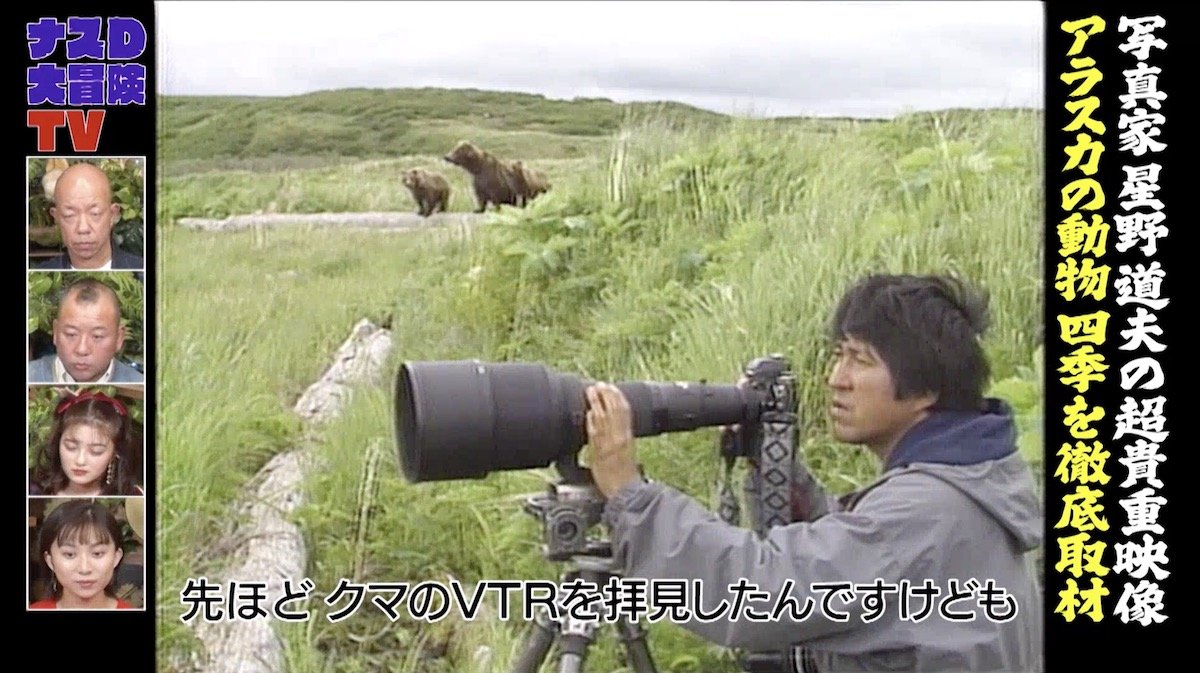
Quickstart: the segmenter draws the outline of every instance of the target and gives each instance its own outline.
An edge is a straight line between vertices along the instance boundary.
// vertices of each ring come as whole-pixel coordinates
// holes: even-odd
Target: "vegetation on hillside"
[[[628,117],[651,115],[680,122],[719,121],[723,116],[678,103],[638,104],[621,105],[605,99],[552,100],[540,95],[472,90],[422,89],[347,89],[284,97],[249,97],[165,96],[160,98],[160,141],[164,162],[232,157],[245,159],[278,156],[329,156],[361,158],[443,153],[460,138],[445,134],[444,126],[465,126],[480,132],[519,132],[597,138],[613,134]]]

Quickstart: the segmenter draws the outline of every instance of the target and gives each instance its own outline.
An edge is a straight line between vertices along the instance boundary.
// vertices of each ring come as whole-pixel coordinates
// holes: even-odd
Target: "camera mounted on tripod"
[[[397,376],[394,419],[400,465],[409,482],[482,478],[494,471],[541,468],[554,464],[561,478],[544,492],[527,496],[523,509],[542,523],[545,558],[571,564],[563,580],[582,578],[599,586],[618,573],[609,541],[590,536],[589,531],[601,521],[605,501],[587,471],[576,459],[586,441],[586,388],[593,382],[534,363],[488,363],[469,361],[404,362]],[[738,384],[624,382],[615,384],[629,402],[635,438],[713,426],[725,426],[717,446],[726,466],[726,487],[737,457],[748,459],[759,486],[757,532],[790,522],[789,498],[797,431],[796,383],[787,360],[779,354],[751,360]],[[557,621],[542,613],[532,627],[512,673],[532,673],[540,669],[554,641],[561,646],[560,673],[582,671],[588,648],[595,635],[595,625],[564,617]],[[616,626],[634,673],[653,673],[655,668],[642,625],[620,618]],[[721,518],[737,524],[738,506],[730,488],[722,494]]]

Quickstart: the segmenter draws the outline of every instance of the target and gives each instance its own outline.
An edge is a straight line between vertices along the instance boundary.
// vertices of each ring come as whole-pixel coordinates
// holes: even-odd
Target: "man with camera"
[[[841,298],[830,328],[838,350],[829,378],[831,427],[836,440],[863,445],[882,461],[882,474],[872,483],[839,499],[830,498],[800,465],[793,476],[792,523],[768,529],[764,537],[722,521],[691,498],[666,485],[644,481],[638,470],[629,402],[617,387],[602,383],[587,388],[588,463],[594,482],[607,499],[604,515],[618,568],[628,578],[698,582],[704,594],[699,606],[711,614],[722,601],[745,606],[730,586],[742,583],[767,593],[771,599],[751,605],[755,613],[769,612],[778,604],[790,606],[767,619],[750,618],[744,612],[709,621],[692,617],[684,627],[716,644],[755,652],[784,651],[780,666],[793,671],[1038,671],[1042,669],[1042,599],[1029,553],[1042,543],[1044,518],[1030,468],[1016,449],[1012,412],[1002,401],[982,397],[989,370],[979,339],[986,326],[986,301],[947,277],[880,276],[864,278]]]

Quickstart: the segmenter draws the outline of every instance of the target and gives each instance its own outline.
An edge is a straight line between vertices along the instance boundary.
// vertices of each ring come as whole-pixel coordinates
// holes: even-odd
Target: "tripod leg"
[[[530,628],[523,645],[521,653],[511,669],[511,673],[537,673],[545,659],[553,643],[558,631],[558,626],[543,610],[538,614]]]
[[[572,652],[564,652],[561,657],[559,663],[558,673],[582,673],[585,655]]]
[[[647,642],[646,631],[642,626],[629,620],[625,617],[621,617],[617,622],[618,632],[620,638],[625,647],[630,668],[635,673],[657,673]]]
[[[559,663],[558,673],[582,673],[587,656],[588,649],[595,639],[600,623],[589,620],[576,619],[569,614],[563,616],[563,627],[560,642],[561,653]]]

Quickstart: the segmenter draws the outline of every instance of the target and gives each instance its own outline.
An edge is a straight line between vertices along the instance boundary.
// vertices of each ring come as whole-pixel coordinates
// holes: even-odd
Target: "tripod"
[[[543,547],[543,555],[549,560],[569,563],[561,578],[563,583],[580,580],[597,587],[606,586],[612,577],[619,578],[609,541],[589,537],[587,531],[600,521],[604,500],[592,482],[589,474],[577,465],[559,464],[559,470],[566,478],[550,485],[547,493],[535,494],[527,498],[524,510],[542,523],[546,543]],[[542,605],[520,651],[511,673],[538,673],[556,639],[561,653],[557,673],[582,673],[589,649],[601,624],[598,619],[588,620],[574,618],[566,611],[557,619]],[[634,673],[656,673],[643,627],[621,615],[616,622],[619,637],[625,649],[628,663]]]

